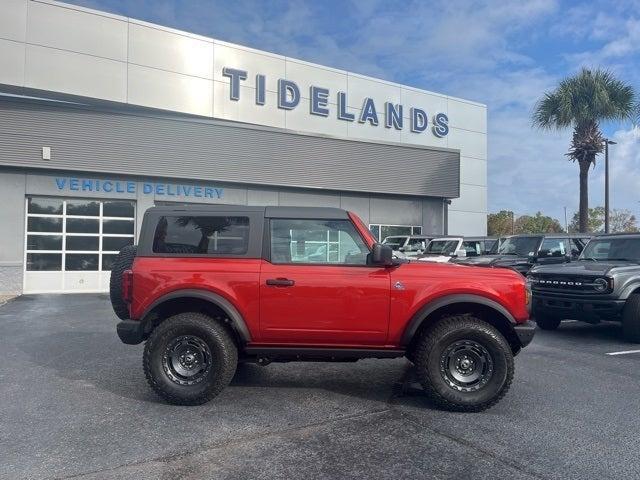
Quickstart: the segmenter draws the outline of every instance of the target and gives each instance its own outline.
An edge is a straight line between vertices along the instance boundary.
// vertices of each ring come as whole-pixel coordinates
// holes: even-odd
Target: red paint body
[[[371,347],[397,348],[408,323],[422,307],[439,298],[454,294],[471,294],[487,298],[502,305],[520,324],[528,319],[524,278],[513,270],[418,262],[411,262],[389,267],[297,264],[277,265],[262,259],[136,257],[133,266],[133,291],[130,309],[131,318],[140,320],[155,301],[164,295],[176,290],[197,289],[214,292],[231,302],[242,316],[251,334],[251,345]],[[376,240],[359,218],[350,212],[350,218],[370,248]],[[285,287],[266,285],[266,279],[284,279],[294,280],[295,286]]]

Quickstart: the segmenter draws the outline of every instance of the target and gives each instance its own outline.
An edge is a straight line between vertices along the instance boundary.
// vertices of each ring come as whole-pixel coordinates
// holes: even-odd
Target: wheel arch
[[[145,311],[141,317],[145,324],[145,331],[146,337],[165,318],[171,315],[188,311],[202,312],[214,317],[220,315],[224,316],[225,322],[232,332],[238,344],[245,344],[251,341],[251,334],[242,315],[234,305],[226,298],[212,291],[197,289],[181,289],[163,295],[154,301]]]
[[[513,327],[516,322],[514,318],[505,307],[493,300],[478,295],[468,294],[459,295],[449,295],[430,302],[421,308],[414,314],[404,332],[401,341],[402,345],[411,349],[414,340],[426,329],[434,325],[443,318],[451,315],[472,314],[477,316],[497,329],[505,337],[515,355],[520,351],[521,345]]]

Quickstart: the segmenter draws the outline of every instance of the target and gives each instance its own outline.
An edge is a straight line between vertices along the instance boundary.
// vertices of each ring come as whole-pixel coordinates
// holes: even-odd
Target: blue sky
[[[483,2],[386,0],[301,1],[127,0],[71,0],[77,4],[124,15],[252,47],[485,103],[488,107],[488,155],[489,211],[511,209],[520,214],[542,211],[564,221],[564,206],[571,216],[578,206],[578,168],[566,159],[571,131],[555,133],[537,131],[530,126],[530,114],[536,100],[565,76],[574,73],[582,66],[599,66],[607,68],[640,90],[640,1],[608,1],[576,2],[553,0],[516,1],[488,0]],[[627,208],[640,217],[640,131],[630,123],[601,125],[605,134],[619,142],[611,150],[612,208]],[[599,162],[591,173],[590,196],[591,207],[603,204],[603,162]]]

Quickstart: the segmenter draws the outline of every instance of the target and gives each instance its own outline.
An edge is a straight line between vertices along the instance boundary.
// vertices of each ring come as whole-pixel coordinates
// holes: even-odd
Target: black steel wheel
[[[484,346],[474,341],[468,340],[459,340],[449,345],[441,355],[440,364],[440,371],[443,378],[449,385],[452,388],[462,392],[470,392],[479,390],[488,383],[493,374],[493,361],[491,356]]]
[[[514,369],[513,354],[510,347],[502,334],[489,324],[478,318],[468,315],[459,315],[444,318],[422,332],[416,342],[413,356],[417,376],[427,395],[435,404],[444,409],[453,411],[474,412],[482,411],[494,405],[506,394],[512,381]]]
[[[162,322],[151,334],[145,345],[143,364],[146,377],[153,390],[170,403],[181,405],[196,405],[206,403],[220,393],[230,382],[236,370],[238,359],[237,347],[231,334],[225,326],[214,319],[202,313],[186,312],[171,317]]]
[[[623,311],[622,324],[624,337],[627,341],[635,343],[640,343],[640,294],[632,294],[626,301]]]

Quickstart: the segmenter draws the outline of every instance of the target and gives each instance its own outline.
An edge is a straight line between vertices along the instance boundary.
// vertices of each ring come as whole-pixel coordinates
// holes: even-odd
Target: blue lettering
[[[136,187],[135,189],[136,185],[134,182],[129,182],[131,181],[127,182],[127,193],[135,193]]]
[[[258,74],[256,76],[256,98],[255,103],[258,105],[265,105],[266,89],[266,79],[264,75]]]
[[[122,182],[116,182],[116,192],[120,193],[124,193],[126,191],[121,183]]]
[[[175,196],[175,192],[174,194],[171,188],[172,186],[171,184],[167,184],[166,187],[167,191],[167,195],[174,196]]]
[[[96,187],[95,185],[96,192],[99,192],[100,191],[100,187],[101,185],[100,180],[96,180]]]
[[[191,194],[192,187],[190,186],[184,186],[183,188],[185,196],[190,196]]]
[[[327,117],[329,114],[329,110],[327,107],[328,103],[329,89],[312,86],[310,88],[310,95],[311,99],[310,106],[310,114],[317,115]]]
[[[69,189],[72,190],[76,191],[79,190],[79,179],[75,178],[71,178],[69,181]]]
[[[84,179],[82,181],[82,190],[85,191],[92,191],[93,189],[93,184],[92,180]]]
[[[217,197],[217,198],[221,199],[223,195],[223,191],[225,191],[222,189],[213,189],[216,191]]]
[[[283,79],[278,79],[278,108],[289,110],[294,109],[298,104],[300,100],[300,92],[296,83],[292,81]]]
[[[427,127],[428,123],[428,119],[427,115],[425,111],[419,108],[410,108],[410,128],[412,132],[416,133],[420,133],[424,131]]]
[[[445,137],[449,133],[448,120],[448,116],[443,113],[437,113],[434,118],[433,132],[435,136],[440,138]]]
[[[394,128],[397,130],[401,130],[403,127],[403,106],[400,104],[396,106],[390,102],[385,102],[385,128]]]
[[[66,178],[56,178],[55,180],[57,187],[59,190],[63,190],[65,188],[66,182]]]
[[[246,80],[247,76],[247,72],[242,70],[235,69],[224,67],[222,75],[230,78],[230,99],[238,102],[240,95],[240,80]]]
[[[375,106],[373,99],[367,97],[364,101],[363,106],[359,120],[359,123],[366,123],[368,120],[371,125],[376,126],[378,125],[378,118]]]
[[[194,196],[197,197],[202,197],[202,187],[197,186],[195,187],[194,188]]]
[[[103,190],[106,192],[111,192],[113,189],[113,185],[111,181],[104,181],[103,184]]]
[[[153,191],[153,185],[149,183],[144,183],[143,186],[143,193],[146,194],[151,194]]]
[[[158,195],[165,195],[164,185],[160,184],[156,184],[155,187],[155,193]]]
[[[354,113],[347,113],[347,97],[345,92],[338,92],[338,119],[348,121],[354,121],[355,117]]]
[[[204,190],[204,196],[207,198],[214,198],[213,196],[214,190],[213,192],[213,188],[209,187],[205,187]]]

